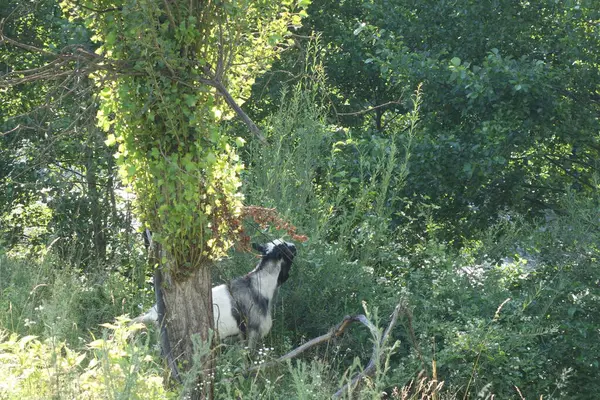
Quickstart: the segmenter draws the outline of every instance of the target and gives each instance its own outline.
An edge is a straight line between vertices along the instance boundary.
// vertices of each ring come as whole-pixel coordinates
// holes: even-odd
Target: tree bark
[[[100,203],[100,198],[97,186],[97,165],[94,152],[95,146],[95,132],[92,127],[88,133],[88,137],[85,149],[86,157],[86,177],[91,218],[92,223],[94,251],[94,256],[99,263],[105,262],[106,258],[106,240],[102,218],[102,211]]]
[[[189,396],[195,399],[213,399],[214,360],[210,351],[200,359],[200,365],[194,365],[194,352],[193,335],[197,335],[203,344],[209,342],[209,333],[213,326],[211,267],[210,263],[206,263],[190,270],[189,275],[184,279],[176,279],[168,273],[168,268],[163,270],[165,281],[162,287],[163,297],[165,302],[166,326],[173,359],[180,365],[180,371],[191,373],[194,376],[188,376],[187,381],[193,381],[193,386]]]

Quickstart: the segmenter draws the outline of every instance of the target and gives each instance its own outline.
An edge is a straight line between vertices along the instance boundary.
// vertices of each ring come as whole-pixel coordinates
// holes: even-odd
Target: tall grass
[[[40,260],[13,258],[3,254],[0,258],[0,328],[23,335],[40,335],[66,341],[69,345],[77,346],[90,337],[90,333],[100,333],[100,323],[112,320],[116,315],[139,313],[138,305],[144,293],[133,283],[123,275],[102,270],[91,273],[84,274],[81,268],[67,267],[55,256],[49,255]]]

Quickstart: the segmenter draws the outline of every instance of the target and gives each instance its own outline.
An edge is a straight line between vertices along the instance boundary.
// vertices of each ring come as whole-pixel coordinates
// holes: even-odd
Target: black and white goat
[[[267,335],[272,327],[272,321],[271,310],[277,290],[288,278],[293,259],[296,254],[296,248],[294,244],[278,239],[263,245],[253,245],[255,249],[261,252],[262,256],[260,261],[255,268],[245,276],[234,279],[228,283],[213,287],[212,291],[213,305],[214,327],[219,339],[237,335],[242,339],[247,338],[249,348],[254,348],[259,339]],[[157,306],[155,304],[148,312],[136,318],[132,322],[152,323],[157,324],[158,320]]]

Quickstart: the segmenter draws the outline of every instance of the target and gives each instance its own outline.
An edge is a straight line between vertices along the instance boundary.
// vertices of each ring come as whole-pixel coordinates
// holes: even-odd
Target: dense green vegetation
[[[255,256],[230,245],[247,235],[258,242],[290,234],[290,227],[262,226],[240,215],[242,204],[271,208],[308,240],[300,243],[289,281],[280,289],[271,332],[257,353],[229,341],[217,347],[213,386],[215,398],[329,399],[376,355],[376,369],[356,390],[341,394],[348,398],[423,398],[440,399],[495,398],[594,399],[600,391],[600,88],[600,4],[594,1],[327,1],[210,3],[211,9],[157,1],[38,1],[25,4],[12,0],[0,5],[0,360],[0,398],[178,398],[195,391],[199,372],[210,354],[206,344],[194,341],[195,353],[187,352],[181,384],[169,379],[169,370],[157,346],[159,333],[127,322],[155,301],[149,281],[153,273],[140,233],[141,226],[150,227],[169,256],[157,263],[182,282],[202,269],[209,271],[215,284],[250,271]],[[244,369],[274,360],[355,314],[364,314],[379,330],[354,323],[345,334],[273,369],[266,367],[249,376]],[[398,320],[383,345],[377,344],[399,303]]]

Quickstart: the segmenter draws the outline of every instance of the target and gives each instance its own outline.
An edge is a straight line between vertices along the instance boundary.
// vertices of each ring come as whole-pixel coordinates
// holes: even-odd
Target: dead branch
[[[390,333],[397,321],[398,316],[401,310],[405,308],[400,302],[395,308],[392,314],[391,321],[378,342],[374,344],[372,356],[366,368],[361,372],[355,375],[351,380],[351,381],[338,390],[333,396],[333,398],[337,398],[341,397],[343,393],[356,390],[364,378],[372,376],[376,371],[376,367],[385,354],[384,347],[387,342]]]
[[[279,365],[285,361],[296,357],[308,349],[325,342],[329,342],[332,338],[340,336],[351,323],[359,322],[369,328],[374,338],[378,338],[377,328],[370,322],[366,316],[361,314],[354,316],[347,316],[327,333],[311,340],[300,346],[276,360],[247,369],[244,374],[253,375],[257,374],[261,370],[271,368]],[[373,352],[367,367],[361,372],[357,374],[345,385],[334,394],[332,398],[339,398],[343,393],[356,390],[364,378],[372,376],[375,373],[378,362],[384,357],[385,353],[384,348],[395,325],[401,310],[404,315],[407,311],[403,303],[399,303],[395,308],[391,316],[390,323],[373,347]]]
[[[260,370],[274,367],[289,359],[295,358],[296,357],[305,351],[321,343],[330,341],[333,337],[339,337],[346,329],[349,325],[355,322],[359,322],[366,326],[371,330],[375,328],[372,324],[362,313],[361,315],[351,316],[347,316],[338,324],[334,327],[326,334],[322,335],[307,342],[281,357],[273,361],[255,366],[250,368],[245,371],[246,374],[254,374]]]
[[[335,115],[342,116],[354,116],[363,114],[371,112],[380,108],[382,108],[391,105],[400,105],[402,104],[400,100],[396,100],[398,101],[392,101],[368,108],[364,110],[361,110],[356,112],[348,113],[339,113],[339,112]]]

